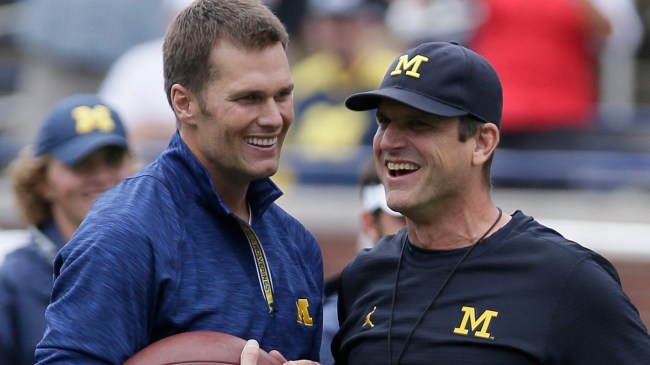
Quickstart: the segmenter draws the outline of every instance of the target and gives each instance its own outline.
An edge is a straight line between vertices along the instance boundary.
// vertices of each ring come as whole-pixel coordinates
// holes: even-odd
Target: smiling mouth
[[[269,147],[274,145],[277,143],[278,139],[277,137],[265,138],[260,138],[248,137],[244,139],[247,144],[252,145],[258,147]]]
[[[388,169],[388,172],[391,177],[396,177],[406,175],[412,173],[416,171],[420,168],[418,165],[412,163],[398,162],[388,162],[386,165]]]

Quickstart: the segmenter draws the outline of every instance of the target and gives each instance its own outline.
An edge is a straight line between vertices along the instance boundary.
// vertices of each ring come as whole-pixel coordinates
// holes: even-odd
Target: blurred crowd
[[[342,105],[345,97],[355,92],[376,88],[398,51],[424,41],[455,40],[483,54],[500,73],[504,86],[504,111],[501,148],[524,150],[567,150],[600,148],[582,136],[602,127],[624,128],[636,123],[637,58],[645,32],[640,2],[627,0],[268,0],[264,1],[283,21],[292,36],[289,51],[296,85],[294,97],[296,118],[285,143],[284,167],[275,179],[286,182],[349,184],[357,181],[356,172],[368,155],[375,128],[374,114],[352,113]],[[175,129],[175,121],[164,94],[162,75],[162,36],[168,23],[190,0],[0,0],[0,166],[5,166],[32,137],[43,113],[58,99],[76,93],[97,93],[122,114],[137,156],[143,162],[148,162],[165,147]]]

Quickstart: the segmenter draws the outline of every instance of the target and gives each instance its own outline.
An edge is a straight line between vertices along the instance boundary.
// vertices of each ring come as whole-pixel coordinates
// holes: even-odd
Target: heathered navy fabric
[[[317,242],[304,226],[274,203],[282,193],[268,178],[253,182],[248,193],[252,211],[252,226],[265,252],[273,281],[276,313],[271,315],[259,284],[254,258],[247,240],[238,222],[214,191],[209,175],[192,154],[177,133],[164,153],[153,163],[100,197],[69,243],[60,252],[55,261],[55,281],[51,303],[46,313],[48,328],[36,352],[38,364],[68,363],[73,364],[120,364],[140,349],[161,338],[177,333],[195,330],[223,331],[246,339],[256,338],[264,350],[277,349],[289,359],[318,359],[322,324],[322,256]],[[298,299],[306,299],[313,324],[298,315]]]

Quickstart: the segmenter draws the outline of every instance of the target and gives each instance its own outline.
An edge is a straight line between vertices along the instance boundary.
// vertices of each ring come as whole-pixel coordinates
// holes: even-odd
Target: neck
[[[250,184],[250,181],[231,172],[220,170],[214,162],[201,152],[197,145],[195,135],[196,129],[189,129],[186,127],[179,132],[183,141],[202,166],[207,170],[215,190],[224,204],[237,216],[241,219],[247,222],[249,221],[249,211],[246,199],[246,195]]]
[[[246,191],[233,192],[225,191],[217,189],[217,193],[221,198],[223,202],[231,211],[235,215],[244,221],[249,222],[250,217],[250,213],[248,204],[246,198]]]
[[[467,211],[456,214],[443,214],[425,223],[417,223],[407,218],[407,226],[409,239],[413,245],[422,248],[432,250],[447,250],[467,247],[473,245],[485,237],[487,237],[496,231],[508,222],[510,217],[506,215],[502,215],[497,207],[493,204],[489,207],[479,212]]]
[[[211,171],[208,167],[208,169],[215,191],[218,195],[223,203],[238,217],[247,222],[249,218],[249,210],[246,196],[251,182],[241,180],[237,180],[232,177],[229,177],[215,171]]]

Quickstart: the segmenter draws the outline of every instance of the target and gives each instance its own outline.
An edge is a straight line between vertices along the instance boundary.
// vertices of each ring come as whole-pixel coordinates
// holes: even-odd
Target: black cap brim
[[[354,111],[362,111],[376,109],[382,99],[388,99],[399,102],[416,109],[431,114],[449,117],[456,117],[471,114],[466,111],[431,98],[405,89],[390,87],[372,91],[364,92],[351,95],[345,101],[346,107]]]

